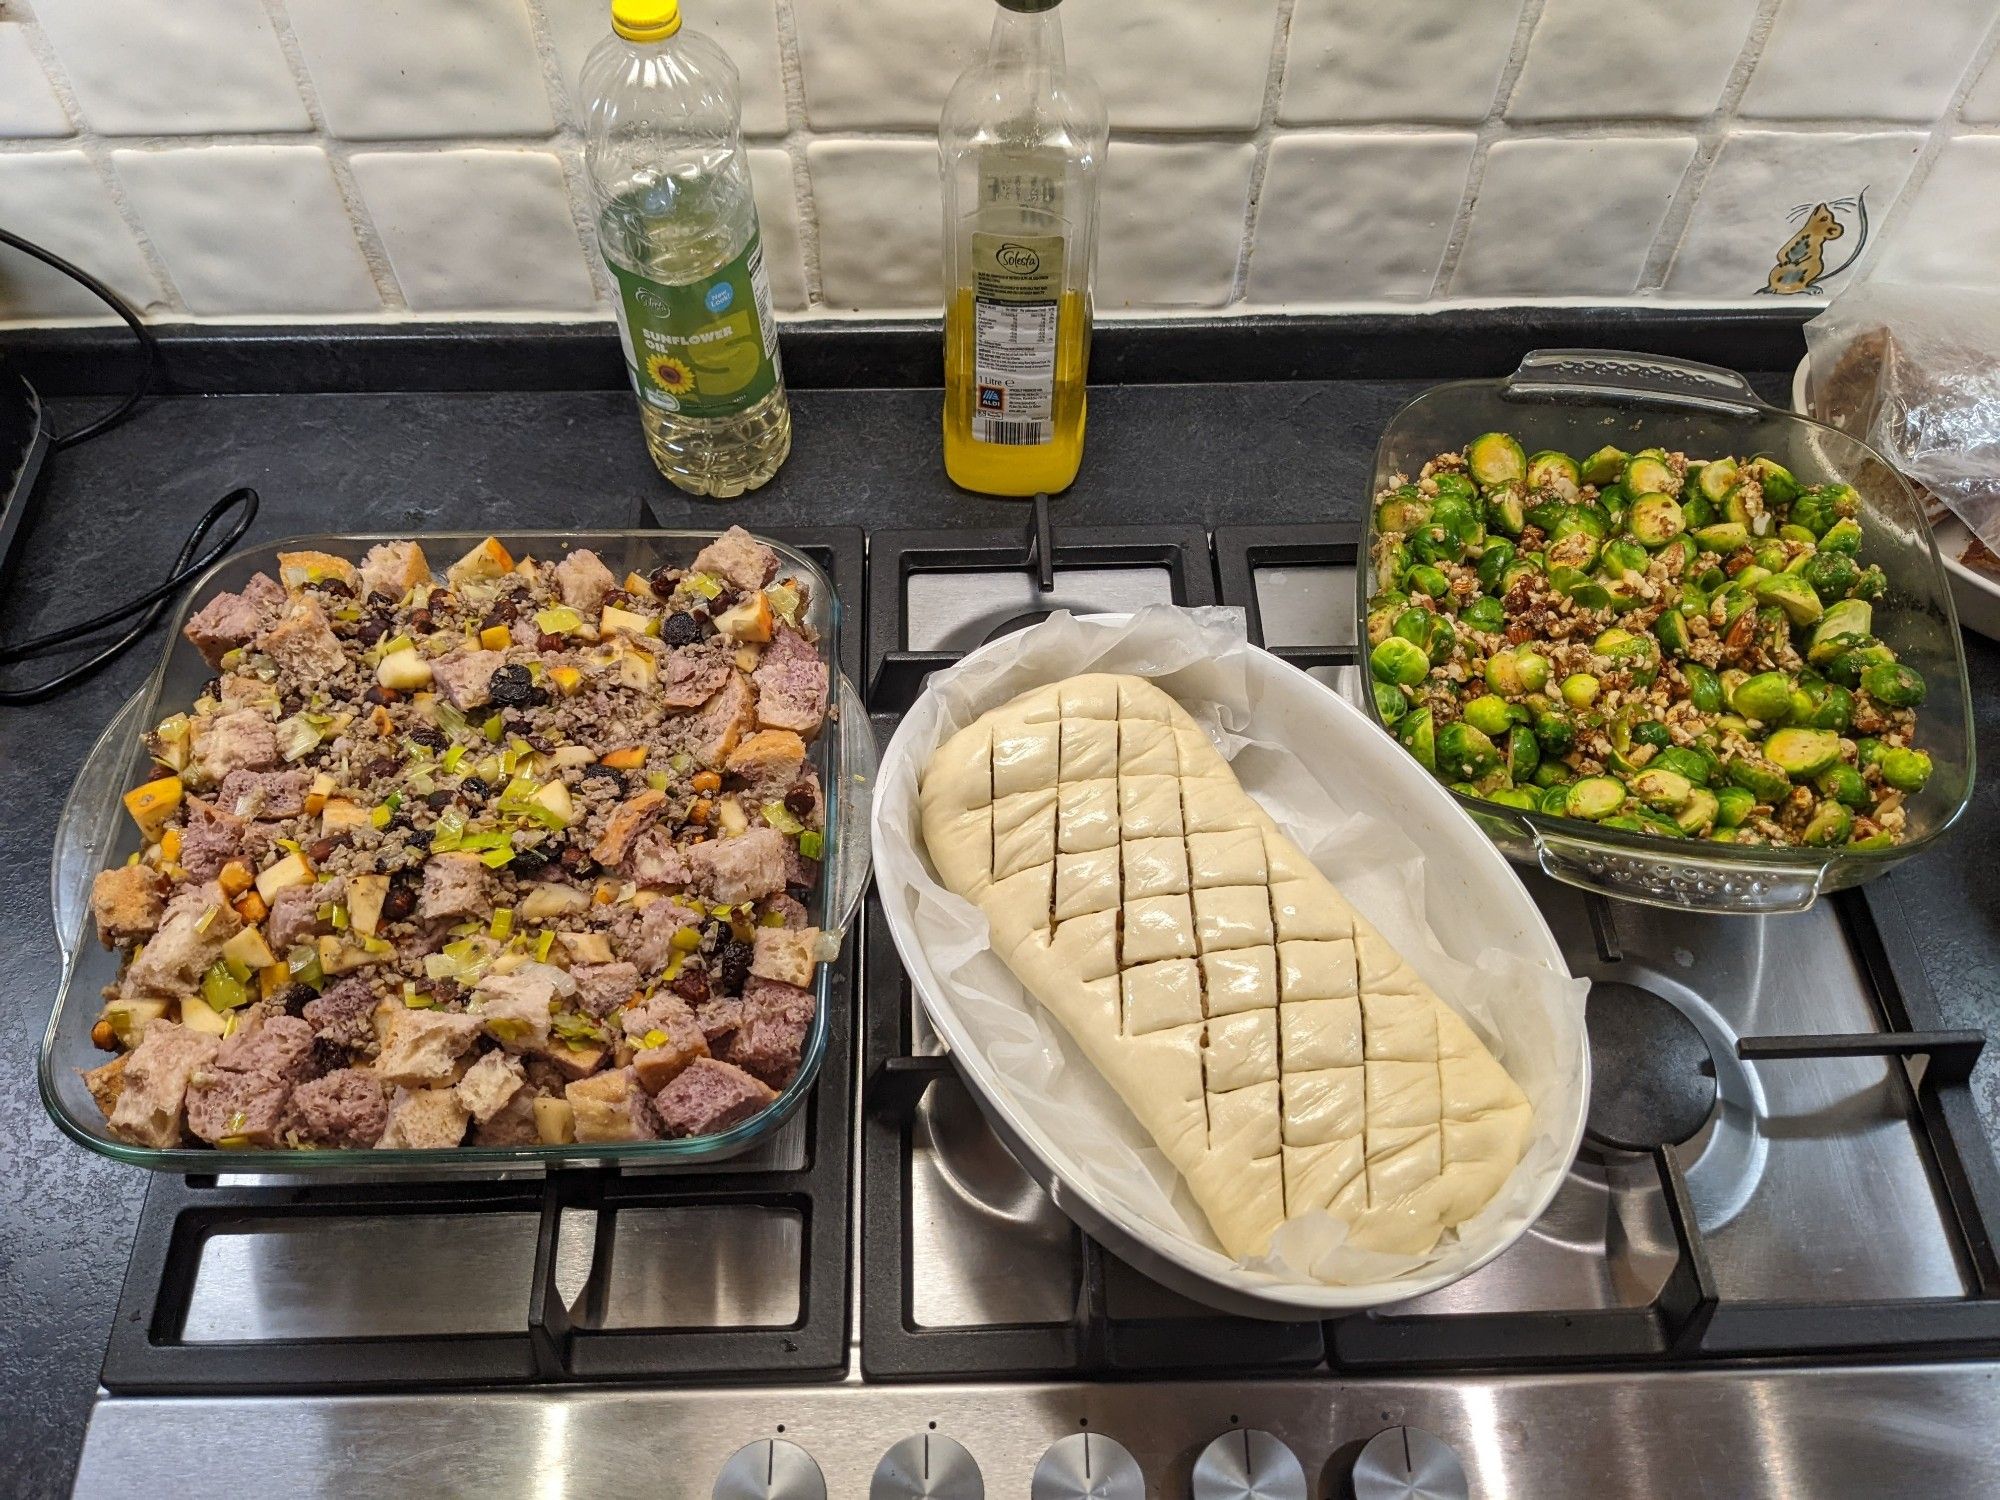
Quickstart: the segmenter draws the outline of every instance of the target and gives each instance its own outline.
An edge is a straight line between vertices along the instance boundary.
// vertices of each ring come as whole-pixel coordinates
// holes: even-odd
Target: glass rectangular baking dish
[[[201,576],[173,615],[166,649],[146,688],[132,698],[101,734],[76,777],[58,826],[51,867],[55,927],[63,958],[62,987],[40,1049],[39,1082],[44,1105],[63,1132],[93,1150],[134,1165],[174,1172],[452,1171],[611,1162],[668,1164],[712,1161],[740,1154],[767,1138],[795,1112],[811,1088],[825,1056],[828,1035],[829,965],[818,971],[815,1014],[796,1077],[765,1110],[729,1130],[703,1137],[624,1143],[397,1150],[231,1150],[141,1147],[113,1139],[78,1073],[107,1059],[90,1040],[104,987],[118,979],[120,956],[96,943],[89,898],[94,875],[142,846],[120,799],[150,764],[141,736],[159,719],[190,704],[213,673],[180,629],[192,613],[219,592],[239,589],[255,572],[277,573],[277,552],[310,548],[357,560],[377,541],[416,540],[438,571],[484,538],[484,532],[298,536],[233,554]],[[826,796],[825,856],[812,916],[825,931],[843,934],[869,877],[868,813],[876,756],[873,733],[857,692],[838,667],[843,607],[824,571],[795,548],[766,539],[781,558],[781,572],[801,577],[812,586],[807,613],[833,686],[828,724],[811,748]],[[716,533],[687,531],[509,532],[498,538],[517,557],[557,558],[576,546],[595,549],[615,574],[688,564]]]
[[[1933,757],[1934,773],[1922,792],[1909,799],[1906,841],[1884,849],[1770,847],[1669,839],[1454,795],[1508,856],[1582,889],[1649,904],[1715,913],[1759,914],[1804,911],[1821,895],[1872,879],[1924,850],[1958,820],[1971,796],[1975,757],[1970,685],[1946,574],[1917,499],[1895,469],[1868,445],[1820,423],[1763,404],[1742,376],[1715,366],[1613,350],[1531,351],[1511,377],[1444,384],[1411,401],[1393,418],[1378,445],[1366,513],[1362,587],[1357,589],[1357,639],[1367,642],[1368,598],[1377,592],[1375,498],[1395,474],[1416,475],[1427,460],[1489,431],[1511,431],[1529,452],[1551,448],[1581,456],[1609,443],[1630,450],[1654,445],[1696,457],[1770,455],[1808,484],[1844,480],[1860,492],[1861,560],[1881,565],[1889,588],[1875,606],[1875,631],[1929,686],[1915,741]],[[1380,722],[1372,693],[1363,691],[1363,707]]]

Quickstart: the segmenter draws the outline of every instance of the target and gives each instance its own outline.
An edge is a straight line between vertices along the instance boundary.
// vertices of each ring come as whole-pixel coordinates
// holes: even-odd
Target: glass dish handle
[[[1742,375],[1724,368],[1675,358],[1609,350],[1552,349],[1529,351],[1507,382],[1507,394],[1518,397],[1610,394],[1641,398],[1656,397],[1732,412],[1749,413],[1762,409],[1764,404]]]
[[[1670,908],[1716,914],[1773,915],[1803,912],[1812,906],[1819,894],[1828,867],[1794,870],[1776,869],[1706,858],[1694,863],[1679,857],[1656,857],[1538,831],[1535,835],[1536,858],[1543,872],[1557,881],[1604,896]]]
[[[831,882],[828,908],[833,932],[844,934],[869,883],[872,870],[872,803],[879,762],[879,752],[872,723],[858,691],[845,673],[838,674],[834,774],[838,779],[841,835],[825,877]]]
[[[120,793],[125,787],[143,713],[145,693],[135,693],[113,716],[87,754],[65,802],[57,826],[51,860],[51,896],[56,932],[66,968],[74,962],[79,945],[88,938],[88,915],[91,890],[96,874],[105,867],[111,845],[119,835],[122,812]]]

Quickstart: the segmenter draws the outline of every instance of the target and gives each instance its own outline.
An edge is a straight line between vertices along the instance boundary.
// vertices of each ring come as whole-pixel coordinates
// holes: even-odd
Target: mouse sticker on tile
[[[1853,196],[1794,206],[1787,217],[1799,226],[1782,245],[1759,293],[1777,295],[1822,294],[1824,284],[1856,263],[1869,235],[1865,190]],[[1849,242],[1842,247],[1845,253],[1827,251],[1828,244],[1837,241]]]

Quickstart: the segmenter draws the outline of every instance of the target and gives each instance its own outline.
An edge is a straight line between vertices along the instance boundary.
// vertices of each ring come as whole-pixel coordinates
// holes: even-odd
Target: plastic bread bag
[[[2000,293],[1956,288],[1928,288],[1870,282],[1841,297],[1806,326],[1811,415],[1873,446],[1924,493],[1927,505],[1948,507],[1991,550],[2000,551]]]
[[[1361,754],[1401,757],[1405,753],[1356,716],[1349,745],[1328,734],[1324,702],[1313,694],[1308,724],[1296,709],[1262,703],[1254,717],[1251,655],[1240,611],[1152,606],[1127,618],[1054,616],[933,675],[884,756],[874,811],[877,888],[900,938],[915,935],[919,951],[906,966],[939,1032],[976,1057],[975,1076],[1042,1140],[1060,1144],[1061,1173],[1085,1183],[1151,1244],[1173,1241],[1181,1263],[1230,1287],[1254,1293],[1282,1283],[1354,1290],[1352,1307],[1393,1300],[1462,1274],[1524,1231],[1568,1167],[1585,1076],[1584,983],[1512,951],[1446,952],[1431,922],[1444,903],[1418,845],[1398,823],[1396,808],[1345,791],[1344,759]],[[933,751],[962,726],[1029,688],[1093,670],[1147,676],[1174,696],[1215,741],[1246,791],[1476,1031],[1529,1097],[1535,1121],[1523,1160],[1493,1201],[1422,1257],[1374,1255],[1344,1244],[1345,1226],[1321,1211],[1284,1225],[1264,1258],[1240,1265],[1222,1252],[1177,1172],[1068,1035],[991,951],[985,915],[939,882],[923,849],[917,782]],[[1510,897],[1531,910],[1515,884]]]

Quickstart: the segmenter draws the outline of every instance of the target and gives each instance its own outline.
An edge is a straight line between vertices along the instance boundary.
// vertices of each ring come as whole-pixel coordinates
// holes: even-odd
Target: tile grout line
[[[801,312],[808,314],[825,303],[819,229],[807,151],[812,138],[807,115],[803,61],[795,0],[775,0],[782,84],[785,98],[786,128],[778,142],[791,164],[793,206],[806,301]]]
[[[79,152],[104,186],[114,211],[135,241],[141,260],[155,283],[165,309],[187,318],[193,317],[155,244],[123,189],[110,160],[112,149],[102,135],[92,132],[69,73],[31,9],[24,13],[22,33],[58,102],[76,132],[69,138],[41,138],[49,148]],[[93,319],[102,320],[114,316],[108,308],[99,307],[92,295]],[[149,321],[150,304],[138,309],[143,321]]]
[[[410,310],[394,269],[353,173],[346,144],[338,140],[328,125],[325,113],[283,0],[264,0],[264,5],[296,90],[312,126],[304,135],[321,147],[358,251],[384,310],[392,312]]]
[[[560,165],[573,231],[577,236],[596,306],[582,316],[600,316],[614,293],[596,241],[594,195],[584,154],[584,127],[581,100],[571,96],[547,14],[548,0],[530,0],[527,7],[531,38],[541,70],[545,95],[556,130],[545,141]]]
[[[1509,133],[1503,117],[1525,67],[1529,47],[1548,0],[1525,0],[1506,62],[1496,82],[1494,99],[1485,120],[1476,127],[1474,149],[1461,199],[1426,300],[1448,299],[1483,183],[1491,147]]]
[[[1247,300],[1250,262],[1255,250],[1255,237],[1271,150],[1278,136],[1277,121],[1289,59],[1290,35],[1298,0],[1279,0],[1275,21],[1271,62],[1268,66],[1259,122],[1251,134],[1254,152],[1246,193],[1242,233],[1229,290],[1222,304],[1226,307]]]
[[[2000,65],[2000,18],[1996,16],[1983,40],[1973,48],[1969,64],[1933,125],[1895,200],[1889,206],[1875,235],[1876,249],[1867,253],[1869,263],[1879,259],[1881,247],[1893,245],[1895,228],[1904,217],[1949,144],[1957,139],[2000,132],[2000,122],[1976,126],[1962,119],[1965,102],[1988,68]]]
[[[1640,269],[1634,295],[1647,295],[1663,289],[1682,250],[1703,191],[1730,133],[1740,122],[1740,103],[1758,66],[1784,0],[1761,0],[1713,110],[1693,127],[1697,145],[1676,187]]]

